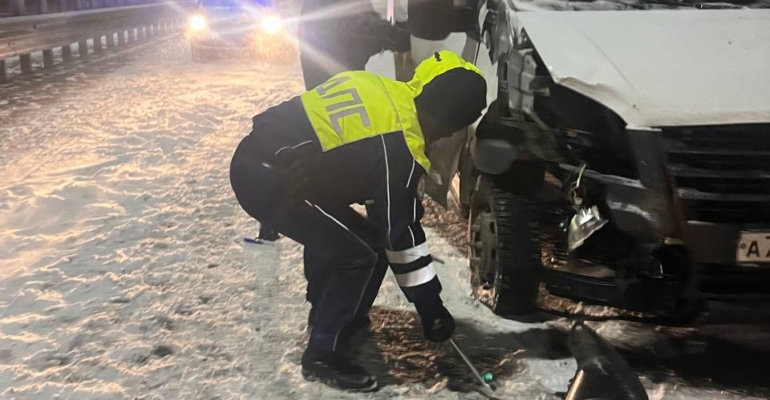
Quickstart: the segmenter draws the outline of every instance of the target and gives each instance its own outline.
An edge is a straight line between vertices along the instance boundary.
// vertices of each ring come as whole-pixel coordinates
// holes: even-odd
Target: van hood
[[[624,119],[629,126],[642,128],[770,122],[770,9],[743,9],[739,10],[659,10],[637,11],[562,11],[510,12],[514,28],[525,32],[543,61],[555,83],[571,89],[604,105]]]

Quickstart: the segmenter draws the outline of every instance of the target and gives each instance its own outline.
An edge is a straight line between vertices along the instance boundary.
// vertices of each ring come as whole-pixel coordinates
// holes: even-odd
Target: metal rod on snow
[[[459,347],[454,340],[455,339],[450,338],[449,341],[450,343],[472,373],[482,386],[483,386],[493,391],[497,390],[495,386],[492,382],[487,382],[483,376],[479,372],[475,367],[470,360]]]

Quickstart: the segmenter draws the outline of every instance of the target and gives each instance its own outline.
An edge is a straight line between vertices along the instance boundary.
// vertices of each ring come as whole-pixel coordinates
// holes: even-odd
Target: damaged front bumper
[[[562,273],[548,274],[547,285],[555,292],[631,308],[648,308],[669,295],[693,300],[749,304],[760,307],[770,303],[770,164],[766,156],[770,153],[770,127],[759,125],[681,128],[656,130],[627,130],[628,137],[638,175],[635,179],[588,170],[583,173],[584,185],[598,195],[603,216],[611,221],[612,226],[630,237],[643,248],[659,273],[656,277],[648,275],[648,261],[636,264],[635,274],[626,274],[623,280],[616,278],[611,281]],[[673,248],[680,250],[681,258],[664,260],[660,253]],[[560,163],[558,167],[566,176],[577,174],[578,167]],[[639,279],[639,272],[653,279]]]
[[[583,194],[599,210],[590,218],[582,216],[596,225],[606,218],[610,223],[600,229],[610,229],[634,242],[636,250],[612,259],[616,264],[596,263],[616,270],[616,276],[598,277],[568,269],[545,267],[542,279],[550,293],[569,298],[600,303],[635,311],[670,311],[682,304],[715,302],[765,307],[770,303],[770,210],[770,125],[747,125],[654,129],[632,129],[609,133],[627,136],[628,152],[622,159],[625,164],[581,171],[574,154],[565,154],[563,145],[561,158],[553,156],[559,149],[558,139],[545,144],[541,135],[530,134],[517,123],[508,130],[498,125],[494,134],[483,130],[476,136],[472,154],[478,168],[488,174],[515,173],[517,162],[539,160],[553,165],[552,172],[562,182],[561,197],[566,195],[566,189],[579,175]],[[746,240],[747,232],[761,239],[766,232],[767,242],[758,244],[754,250],[755,261],[746,257],[751,247]],[[579,232],[568,219],[560,221],[564,234]],[[608,246],[599,238],[585,238],[585,246]],[[592,148],[588,153],[598,158],[611,157],[600,148]],[[568,264],[572,256],[566,239],[564,249]],[[557,138],[565,132],[548,130],[550,138]],[[531,123],[529,130],[542,129]]]
[[[601,190],[604,196],[604,209],[609,211],[613,224],[639,241],[649,243],[680,243],[680,228],[665,166],[664,156],[659,149],[658,138],[661,132],[653,130],[629,130],[627,133],[634,158],[635,169],[639,172],[637,179],[588,170],[583,173],[588,186]],[[578,167],[562,163],[559,168],[569,174],[577,173]]]

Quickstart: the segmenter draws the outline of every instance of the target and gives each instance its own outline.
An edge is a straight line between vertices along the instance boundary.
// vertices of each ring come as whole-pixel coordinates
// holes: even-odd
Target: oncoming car
[[[269,0],[200,0],[197,11],[189,17],[187,35],[193,61],[201,61],[217,55],[231,55],[256,54],[261,58],[273,58],[285,55],[293,48],[286,33],[284,20],[271,4]]]

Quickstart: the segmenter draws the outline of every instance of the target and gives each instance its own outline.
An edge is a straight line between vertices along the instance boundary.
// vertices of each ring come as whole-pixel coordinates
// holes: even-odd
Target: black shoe
[[[308,348],[303,355],[302,362],[302,374],[305,379],[309,381],[315,381],[323,383],[331,387],[351,392],[371,392],[378,389],[378,383],[375,377],[371,375],[362,367],[356,364],[346,356],[336,352],[321,352]]]
[[[269,241],[271,242],[276,241],[281,238],[281,235],[276,231],[271,228],[264,226],[262,226],[259,233],[258,238],[259,239],[261,239],[265,241]]]

